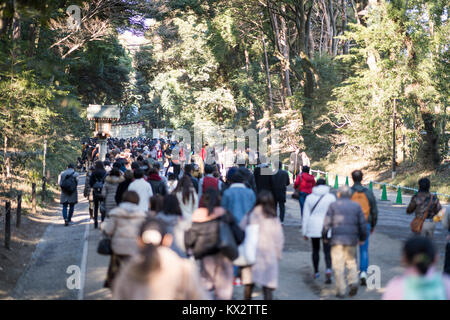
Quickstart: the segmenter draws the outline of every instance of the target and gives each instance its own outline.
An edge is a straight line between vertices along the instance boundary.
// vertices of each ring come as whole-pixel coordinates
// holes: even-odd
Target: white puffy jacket
[[[313,188],[311,194],[307,196],[304,206],[304,210],[302,224],[302,229],[303,235],[312,238],[321,238],[322,236],[323,223],[329,206],[332,203],[336,201],[336,197],[330,192],[330,187],[325,185],[320,185]],[[322,195],[324,195],[312,213],[310,212]]]

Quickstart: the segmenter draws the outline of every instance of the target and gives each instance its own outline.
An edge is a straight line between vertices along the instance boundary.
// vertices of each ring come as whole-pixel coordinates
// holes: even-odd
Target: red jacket
[[[304,172],[300,175],[298,175],[294,185],[294,189],[298,189],[299,187],[300,192],[304,192],[310,194],[312,193],[312,189],[315,185],[316,184],[314,176],[308,173]],[[301,177],[301,182],[300,180]]]

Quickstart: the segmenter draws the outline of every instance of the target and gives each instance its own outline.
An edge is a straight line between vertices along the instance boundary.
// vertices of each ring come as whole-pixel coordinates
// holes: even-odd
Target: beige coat
[[[244,268],[242,270],[242,278],[243,284],[259,284],[259,285],[274,289],[278,287],[278,272],[279,268],[278,263],[281,258],[282,251],[284,243],[284,236],[281,224],[277,217],[269,218],[264,215],[261,206],[257,206],[248,214],[242,220],[240,225],[244,230],[247,224],[258,224],[259,226],[258,244],[256,256],[256,261],[253,266]]]
[[[111,210],[118,206],[115,200],[115,196],[117,191],[118,185],[126,179],[122,176],[118,177],[114,176],[108,176],[105,178],[105,182],[102,189],[102,195],[105,199],[105,204],[106,214],[109,214]]]
[[[109,215],[101,225],[101,230],[107,235],[111,236],[112,238],[111,244],[113,252],[118,255],[132,255],[136,253],[138,249],[136,240],[138,236],[139,229],[146,218],[146,214],[140,210],[138,206],[132,203],[124,202],[116,208],[112,210]]]
[[[113,300],[205,300],[210,298],[199,283],[201,283],[196,265],[191,261],[181,258],[174,252],[168,248],[164,247],[158,247],[158,253],[160,261],[160,269],[150,274],[143,274],[138,267],[143,258],[139,255],[134,256],[132,260],[124,266],[113,285]]]

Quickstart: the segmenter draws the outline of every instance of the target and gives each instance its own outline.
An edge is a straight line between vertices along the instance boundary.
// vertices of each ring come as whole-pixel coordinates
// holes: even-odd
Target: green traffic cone
[[[348,186],[349,186],[349,180],[347,175],[346,178],[345,185]]]
[[[338,175],[336,175],[334,187],[336,189],[340,188],[339,187],[338,179]]]
[[[328,173],[326,173],[326,183],[327,187],[329,184],[328,177]]]
[[[374,182],[370,181],[369,188],[369,190],[373,192],[373,183]]]
[[[401,187],[398,187],[397,197],[396,200],[396,204],[403,204],[402,202],[402,198]]]
[[[381,201],[388,201],[387,196],[386,184],[383,184],[383,188],[381,197]]]

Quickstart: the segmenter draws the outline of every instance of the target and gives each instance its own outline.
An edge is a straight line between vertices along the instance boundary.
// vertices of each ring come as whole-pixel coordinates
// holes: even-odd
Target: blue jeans
[[[363,272],[367,272],[367,271],[369,264],[369,255],[368,251],[369,245],[369,239],[371,228],[370,224],[367,224],[367,238],[364,244],[359,246],[360,252],[360,271]]]
[[[302,192],[300,192],[299,195],[299,200],[301,212],[301,216],[303,217],[303,211],[304,205],[306,198],[308,195],[308,193]]]
[[[66,220],[71,221],[72,215],[73,217],[74,209],[75,204],[72,204],[64,203],[62,212],[64,220]],[[67,209],[69,205],[69,214],[67,217]]]

